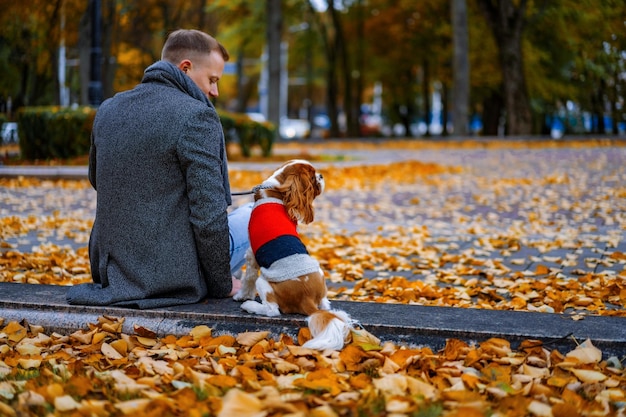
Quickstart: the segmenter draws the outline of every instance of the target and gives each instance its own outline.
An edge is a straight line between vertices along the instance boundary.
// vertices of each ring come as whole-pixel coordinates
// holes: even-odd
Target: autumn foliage
[[[198,326],[189,335],[159,337],[148,328],[124,328],[124,318],[104,316],[69,335],[50,333],[33,323],[0,321],[0,416],[42,415],[65,416],[345,416],[568,416],[624,416],[626,412],[626,377],[621,358],[605,356],[589,341],[571,339],[572,351],[557,351],[533,339],[512,347],[508,341],[496,338],[479,343],[451,338],[440,352],[428,347],[381,342],[362,328],[352,333],[350,343],[341,351],[317,352],[300,347],[310,337],[303,328],[296,338],[262,332],[217,335],[207,326]],[[562,313],[564,319],[584,320],[586,315],[624,316],[626,303],[626,255],[621,251],[626,195],[623,164],[606,173],[608,162],[603,153],[600,159],[586,157],[559,172],[549,167],[547,175],[477,174],[472,167],[413,161],[384,163],[329,165],[323,169],[327,190],[316,202],[316,221],[300,231],[309,249],[327,272],[331,299],[453,307]],[[0,216],[0,281],[30,284],[74,285],[91,279],[86,245],[92,223],[93,193],[87,181],[16,179],[0,179],[5,197],[3,203],[14,208],[11,214]],[[235,170],[231,174],[232,190],[248,190],[267,176],[267,172]],[[385,143],[386,152],[438,149],[432,142]],[[539,163],[517,159],[500,161],[503,165],[526,164],[520,169],[544,169]],[[501,216],[515,204],[521,219],[505,225]],[[456,149],[503,146],[498,144],[459,144]],[[541,145],[507,143],[507,148],[529,149]],[[588,178],[604,176],[600,187],[591,187]],[[494,208],[490,213],[475,215],[478,206]],[[362,146],[372,152],[383,148],[374,143]],[[468,191],[469,198],[461,199],[457,190]],[[569,141],[568,147],[588,146]]]
[[[429,347],[403,346],[381,342],[365,330],[355,330],[348,345],[341,351],[320,352],[299,347],[310,335],[302,329],[296,341],[287,336],[271,337],[268,332],[248,332],[235,335],[216,335],[206,326],[199,326],[183,337],[157,337],[150,329],[135,327],[132,334],[122,332],[124,319],[102,316],[98,321],[69,335],[48,334],[40,327],[18,322],[0,323],[0,416],[39,415],[70,416],[326,416],[354,415],[383,416],[402,415],[425,416],[560,416],[623,415],[626,396],[626,373],[617,357],[602,360],[602,354],[588,339],[569,352],[552,351],[537,341],[528,340],[513,350],[506,340],[494,338],[475,345],[451,338],[441,352],[433,352]]]

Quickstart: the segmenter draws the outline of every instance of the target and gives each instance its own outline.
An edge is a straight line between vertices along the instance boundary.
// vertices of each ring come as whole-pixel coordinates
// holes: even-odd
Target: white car
[[[2,144],[15,144],[19,142],[18,133],[18,124],[14,122],[5,122],[2,126],[0,133],[0,137],[2,138]]]
[[[262,113],[258,112],[249,112],[245,113],[247,117],[256,122],[262,123],[266,121],[266,119],[264,115]]]
[[[285,118],[280,120],[279,132],[280,138],[288,140],[309,138],[311,131],[311,127],[309,121],[304,119],[289,119]]]

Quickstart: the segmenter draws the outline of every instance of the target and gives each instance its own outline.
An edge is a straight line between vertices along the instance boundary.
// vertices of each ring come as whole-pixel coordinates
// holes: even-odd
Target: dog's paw
[[[249,313],[258,314],[263,314],[262,309],[263,305],[257,302],[258,301],[248,300],[241,304],[241,309],[242,309]]]
[[[241,288],[232,298],[236,301],[252,300],[254,299],[256,294],[255,293],[251,293],[242,289]]]
[[[244,302],[241,306],[242,309],[250,313],[255,314],[268,316],[272,317],[281,315],[279,309],[277,305],[270,303],[260,303],[256,301],[249,300]]]

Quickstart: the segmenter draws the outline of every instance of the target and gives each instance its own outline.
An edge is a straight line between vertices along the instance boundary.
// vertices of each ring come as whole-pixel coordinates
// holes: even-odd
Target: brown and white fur
[[[277,316],[281,314],[302,314],[308,316],[307,320],[310,331],[313,338],[305,343],[304,347],[320,350],[331,349],[339,350],[343,347],[352,327],[352,320],[347,313],[339,310],[331,310],[324,275],[319,263],[307,253],[292,255],[274,261],[270,266],[260,267],[253,250],[255,244],[246,254],[246,270],[242,280],[242,288],[232,297],[238,301],[247,300],[240,307],[248,312],[268,316]],[[255,190],[255,208],[266,203],[282,203],[290,220],[297,226],[297,222],[308,223],[314,220],[313,200],[324,191],[324,179],[307,160],[291,160],[278,169]],[[263,232],[273,227],[273,219],[263,220],[254,224],[251,219],[250,234]],[[257,292],[262,302],[254,301]]]

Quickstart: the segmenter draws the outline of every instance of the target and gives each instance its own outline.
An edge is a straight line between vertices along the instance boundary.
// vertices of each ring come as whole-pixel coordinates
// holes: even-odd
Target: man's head
[[[189,76],[200,89],[209,97],[217,97],[219,93],[217,84],[223,73],[225,62],[229,60],[229,55],[225,47],[219,43],[216,39],[205,33],[197,30],[178,29],[169,35],[162,50],[161,59],[169,62],[175,65]]]

